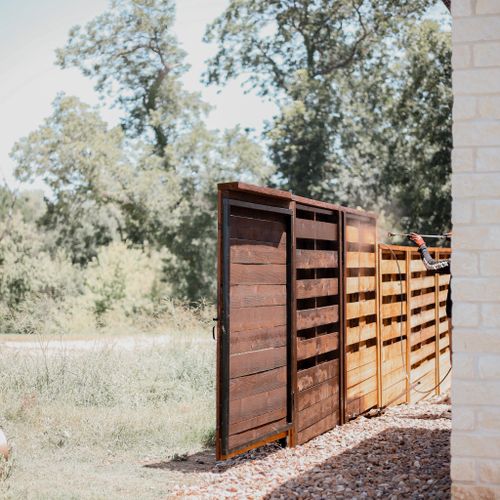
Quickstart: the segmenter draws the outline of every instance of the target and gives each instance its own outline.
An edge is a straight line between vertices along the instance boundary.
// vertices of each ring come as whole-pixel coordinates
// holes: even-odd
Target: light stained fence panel
[[[451,386],[451,375],[448,373],[451,368],[451,350],[452,346],[451,339],[451,322],[446,315],[446,299],[451,278],[451,275],[439,275],[439,301],[440,303],[439,316],[439,379],[441,382],[439,389],[439,393],[443,393],[449,390]],[[451,250],[440,248],[437,253],[438,259],[451,259]]]
[[[409,335],[410,359],[410,401],[415,402],[436,394],[434,388],[438,381],[436,376],[438,368],[437,356],[436,331],[437,327],[436,320],[436,283],[439,277],[435,272],[427,271],[417,250],[411,249],[410,254],[410,280],[419,280],[422,284],[418,287],[412,287],[409,298],[408,314],[411,319]],[[436,251],[430,250],[431,256],[437,258]],[[433,281],[424,279],[432,276]]]
[[[344,269],[345,275],[345,419],[351,419],[377,405],[378,397],[378,373],[377,366],[378,362],[377,343],[377,285],[376,268],[377,264],[376,243],[376,220],[367,216],[344,213],[345,231],[344,237],[345,265]]]
[[[340,422],[340,383],[339,360],[340,347],[339,268],[339,211],[319,209],[313,207],[297,204],[296,209],[295,225],[296,253],[295,263],[296,271],[296,318],[297,388],[295,405],[296,411],[296,443],[301,444],[329,430]]]
[[[451,377],[444,378],[451,366],[451,339],[449,322],[446,313],[446,302],[450,280],[450,276],[427,271],[416,248],[380,244],[379,249],[379,280],[380,284],[379,315],[381,339],[382,405],[386,406],[402,402],[414,402],[449,390]],[[435,249],[430,248],[431,256],[436,259],[449,259],[451,255],[450,249],[443,248]]]
[[[380,306],[379,320],[380,324],[381,368],[381,402],[383,407],[392,404],[396,404],[406,401],[409,386],[407,378],[409,372],[408,368],[407,335],[407,293],[408,289],[407,252],[389,247],[379,247],[379,268]]]

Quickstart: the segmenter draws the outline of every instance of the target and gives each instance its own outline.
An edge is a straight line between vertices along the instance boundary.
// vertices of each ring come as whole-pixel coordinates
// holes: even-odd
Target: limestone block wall
[[[454,148],[452,161],[453,225],[452,283],[454,306],[452,405],[453,409],[451,455],[452,492],[454,498],[500,498],[500,0],[452,0],[453,80],[454,101],[453,118],[453,132]]]

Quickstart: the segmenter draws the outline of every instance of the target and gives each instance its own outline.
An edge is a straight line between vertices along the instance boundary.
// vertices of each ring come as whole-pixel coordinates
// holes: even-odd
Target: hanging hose
[[[403,292],[402,275],[398,259],[391,247],[389,246],[390,251],[392,256],[396,262],[398,272],[400,287],[400,304],[401,312],[399,326],[400,324],[400,341],[401,353],[403,364],[404,372],[406,380],[410,383],[410,388],[416,392],[427,395],[432,392],[442,384],[451,372],[451,365],[447,372],[441,380],[432,388],[427,391],[422,391],[417,389],[416,386],[420,384],[420,381],[415,383],[416,384],[411,385],[411,380],[407,371],[406,360],[403,350],[403,297],[404,293]],[[408,315],[406,321],[409,321]],[[407,297],[407,301],[409,301],[409,297]],[[407,337],[407,343],[409,340]]]

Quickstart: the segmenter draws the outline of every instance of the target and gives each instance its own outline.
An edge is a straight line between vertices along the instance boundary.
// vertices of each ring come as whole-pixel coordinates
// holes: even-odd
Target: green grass
[[[13,457],[8,465],[0,465],[0,498],[65,498],[157,498],[167,495],[173,484],[179,480],[179,473],[143,467],[146,463],[167,461],[174,456],[201,450],[213,441],[214,425],[214,374],[215,370],[214,345],[192,335],[183,339],[173,337],[172,343],[162,347],[149,347],[131,352],[114,347],[77,352],[51,352],[34,355],[32,351],[13,354],[0,348],[0,424],[13,446]]]

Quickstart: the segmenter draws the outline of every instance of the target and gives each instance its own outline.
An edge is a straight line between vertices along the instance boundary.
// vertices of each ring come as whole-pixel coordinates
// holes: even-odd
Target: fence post
[[[376,318],[376,344],[377,354],[376,358],[377,372],[377,404],[380,409],[383,403],[382,369],[382,347],[383,343],[382,338],[381,317],[382,319],[381,306],[382,301],[381,292],[381,260],[382,252],[378,243],[375,243],[376,255],[376,271],[375,275],[376,279],[376,309],[377,313]]]
[[[409,403],[411,398],[411,249],[405,251],[406,282],[406,358],[405,367],[407,376],[406,377],[406,402]]]
[[[439,310],[440,306],[439,295],[440,276],[437,272],[434,276],[435,284],[435,350],[435,386],[436,384],[435,394],[438,395],[440,394],[440,389],[439,385],[440,377],[440,365],[439,361],[440,353],[439,347],[440,335],[440,312]],[[436,251],[436,259],[439,257]]]

